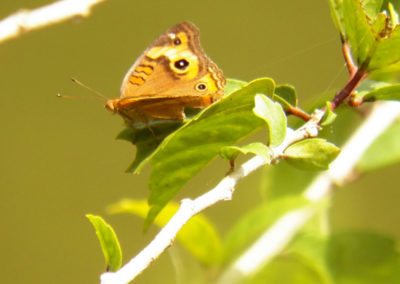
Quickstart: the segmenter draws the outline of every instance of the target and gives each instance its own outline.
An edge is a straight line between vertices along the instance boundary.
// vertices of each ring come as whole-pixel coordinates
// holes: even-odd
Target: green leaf
[[[247,82],[235,79],[227,79],[227,82],[225,86],[224,91],[225,96],[230,94],[242,88],[246,85],[247,85]]]
[[[149,157],[157,148],[164,138],[177,129],[182,126],[182,122],[178,121],[158,121],[153,123],[147,128],[137,129],[127,128],[122,131],[117,137],[117,139],[125,140],[130,142],[136,146],[136,155],[134,160],[132,164],[128,167],[127,172],[139,173]]]
[[[298,101],[296,92],[294,87],[290,85],[280,85],[276,87],[275,92],[273,99],[281,104],[284,109],[287,109],[291,107],[297,107]]]
[[[276,257],[273,261],[264,267],[254,275],[242,283],[249,284],[264,284],[269,283],[278,284],[282,284],[286,283],[291,284],[331,284],[321,277],[320,272],[318,271],[305,260],[300,257],[296,256],[288,255],[281,255]]]
[[[240,154],[252,154],[264,157],[265,159],[269,159],[270,157],[270,151],[268,147],[264,144],[259,142],[255,142],[241,147],[235,146],[228,146],[221,148],[220,152],[220,156],[225,159],[230,160],[234,160]]]
[[[400,26],[390,25],[390,22],[397,23],[396,14],[393,14],[390,20],[386,14],[381,12],[383,0],[330,0],[331,7],[334,20],[343,37],[350,45],[352,55],[358,66],[364,65],[368,71],[381,71],[384,69],[395,69],[392,71],[398,71],[400,67],[400,55],[398,51],[400,48]]]
[[[333,123],[335,120],[337,116],[332,110],[332,103],[328,101],[326,102],[325,113],[321,120],[320,125],[323,126],[327,126]]]
[[[118,134],[116,138],[117,140],[121,140],[130,142],[134,139],[135,135],[135,131],[133,129],[129,128],[125,128]]]
[[[361,2],[364,10],[369,19],[374,20],[382,9],[383,4],[383,0],[362,0]]]
[[[359,100],[365,100],[364,97],[369,93],[377,89],[383,88],[384,87],[391,86],[391,84],[383,81],[367,79],[363,81],[354,93],[354,96]]]
[[[342,38],[345,38],[345,30],[343,17],[343,13],[342,4],[343,0],[329,0],[330,10],[332,19]]]
[[[261,270],[244,283],[284,283],[307,284],[331,284],[335,283],[330,273],[329,268],[326,263],[326,246],[327,244],[326,237],[322,237],[307,231],[305,232],[300,232],[290,244],[277,256],[269,263],[260,269]]]
[[[146,227],[150,224],[161,210],[189,180],[211,161],[219,152],[222,147],[234,144],[251,133],[262,125],[262,121],[253,115],[254,97],[258,92],[272,96],[274,89],[274,81],[268,78],[262,78],[253,81],[204,110],[186,124],[164,140],[150,158],[153,167],[150,178],[150,193],[149,202],[151,209],[146,221]]]
[[[307,232],[300,232],[286,249],[270,263],[263,267],[261,271],[254,276],[246,283],[275,283],[316,284],[331,284],[335,283],[326,262],[326,254],[327,238],[316,235],[311,232],[305,231]],[[253,282],[256,278],[257,282]]]
[[[389,2],[388,5],[388,9],[391,21],[392,26],[400,25],[399,24],[399,16],[395,9],[394,5],[393,4]]]
[[[202,214],[198,214],[189,220],[178,233],[177,238],[181,245],[200,262],[206,265],[210,265],[218,263],[220,259],[222,251],[222,246],[219,234],[211,221]],[[125,199],[108,207],[108,211],[112,214],[130,213],[145,219],[150,208],[145,200]],[[157,217],[154,222],[158,227],[164,227],[179,208],[179,204],[172,202],[166,206]]]
[[[267,265],[259,272],[243,283],[285,283],[308,284],[375,284],[379,283],[392,284],[400,283],[400,255],[397,249],[395,240],[389,237],[375,233],[365,232],[354,232],[337,233],[325,240],[316,238],[311,235],[306,236],[300,234],[288,248]]]
[[[137,126],[135,125],[129,126],[118,134],[117,139],[129,141],[136,146],[136,155],[132,164],[128,167],[127,172],[139,173],[145,164],[151,159],[151,155],[165,138],[183,125],[184,122],[172,120],[154,120],[146,124]],[[225,94],[229,94],[243,87],[248,83],[238,80],[228,79],[225,88]],[[185,109],[185,113],[188,118],[186,121],[190,120],[191,117],[199,112],[199,110]]]
[[[122,253],[120,245],[117,237],[112,227],[108,224],[99,216],[92,215],[90,214],[85,215],[89,220],[94,228],[102,249],[105,260],[107,266],[107,270],[113,271],[117,271],[121,267],[122,261]]]
[[[341,10],[340,14],[342,15],[342,25],[344,29],[345,34],[345,38],[350,44],[353,57],[355,59],[359,66],[367,60],[372,54],[376,44],[375,40],[375,36],[365,13],[361,4],[361,0],[343,0],[341,5],[337,6]]]
[[[378,283],[393,284],[400,283],[400,255],[397,249],[396,241],[388,237],[376,233],[360,232],[348,232],[334,235],[329,242],[327,255],[328,263],[336,280],[335,283],[344,284],[374,284]]]
[[[272,200],[284,197],[284,196],[301,195],[306,187],[316,176],[317,172],[311,171],[306,172],[292,166],[287,163],[279,163],[271,167],[264,167],[262,171],[260,187],[260,191],[263,197],[267,200]]]
[[[304,198],[296,196],[289,196],[291,197],[282,198],[269,202],[264,203],[256,207],[244,215],[239,220],[228,232],[223,242],[224,246],[223,253],[224,251],[223,262],[227,262],[234,259],[239,254],[250,244],[258,238],[262,232],[266,230],[271,225],[280,217],[285,213],[291,210],[305,206],[308,202]]]
[[[306,139],[291,145],[284,152],[283,158],[292,165],[301,169],[308,170],[324,170],[328,169],[329,165],[336,157],[339,153],[340,149],[333,144],[326,141],[326,140],[318,138],[313,138],[309,139]]]
[[[377,13],[375,20],[372,22],[371,27],[372,30],[374,34],[378,36],[376,39],[376,41],[377,41],[382,38],[384,38],[384,34],[388,32],[389,32],[388,19],[385,13],[380,13],[378,15]]]
[[[364,154],[359,161],[357,165],[357,170],[361,172],[367,172],[389,166],[400,162],[400,122],[398,121],[386,130],[381,136],[376,139],[370,147],[366,150]]]
[[[317,211],[313,216],[295,237],[286,249],[282,253],[283,256],[288,256],[297,260],[318,275],[320,283],[332,284],[336,283],[333,278],[330,267],[328,265],[326,257],[327,247],[331,232],[329,221],[330,199],[326,199],[313,205]]]
[[[385,38],[381,39],[378,44],[368,67],[369,70],[374,70],[379,69],[388,68],[392,65],[398,64],[400,61],[400,26],[396,26],[394,30]]]
[[[322,237],[317,234],[314,234],[312,231],[304,230],[298,234],[290,245],[283,253],[283,254],[291,256],[299,261],[304,265],[305,265],[317,275],[319,279],[320,283],[331,284],[335,283],[331,274],[328,266],[326,260],[327,237]]]
[[[388,100],[394,100],[399,101],[400,99],[400,84],[394,84],[396,85],[392,85],[381,87],[382,88],[377,88],[367,93],[362,97],[363,101],[367,101]]]
[[[280,104],[273,101],[265,95],[256,95],[255,100],[255,105],[253,110],[255,115],[259,117],[265,121],[268,129],[268,144],[274,146],[280,145],[283,141],[286,135],[287,121],[286,116]]]
[[[400,283],[400,255],[396,248],[396,241],[392,238],[374,233],[354,232],[337,233],[326,239],[319,239],[309,234],[308,235],[300,234],[288,248],[256,274],[247,279],[243,283],[284,283],[307,284],[375,284],[379,283],[392,284]]]

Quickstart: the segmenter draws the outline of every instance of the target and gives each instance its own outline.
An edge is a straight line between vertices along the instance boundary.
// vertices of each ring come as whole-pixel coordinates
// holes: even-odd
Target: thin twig
[[[319,175],[304,192],[305,198],[310,201],[310,205],[289,212],[280,218],[231,265],[221,277],[217,283],[222,284],[228,283],[230,284],[239,283],[241,279],[249,276],[255,273],[282,251],[298,232],[316,212],[316,208],[315,204],[327,197],[332,193],[332,189],[337,185],[343,185],[351,175],[357,163],[363,154],[373,141],[387,129],[396,119],[400,117],[400,103],[396,102],[383,102],[377,103],[369,116],[349,140],[342,150],[340,154],[331,165],[329,170]]]
[[[217,186],[194,200],[187,199],[183,200],[179,209],[164,228],[162,228],[152,242],[117,272],[110,272],[104,273],[101,277],[101,284],[125,284],[131,281],[147,268],[153,261],[171,245],[177,234],[184,224],[191,218],[198,213],[211,206],[221,201],[230,200],[237,184],[240,180],[256,170],[269,163],[264,157],[256,156],[246,162],[236,169],[230,174],[221,180]],[[273,148],[273,158],[277,157],[291,144],[297,141],[310,137],[317,136],[319,128],[318,123],[323,116],[323,112],[316,112],[307,123],[296,131],[289,130],[287,135],[283,143],[277,147]]]
[[[105,0],[63,0],[61,1],[57,1],[53,3],[31,11],[27,10],[22,10],[0,21],[0,43],[17,37],[24,33],[61,22],[72,18],[81,17],[89,17],[92,8],[96,5],[104,1]]]
[[[337,93],[332,102],[332,110],[336,109],[340,104],[350,96],[355,89],[367,75],[367,73],[364,68],[360,67],[349,80],[345,86],[341,91]]]
[[[310,116],[308,113],[301,109],[297,107],[291,107],[290,105],[286,111],[287,113],[295,116],[301,119],[306,122],[307,121],[311,118],[311,114]]]
[[[352,58],[351,53],[350,47],[348,42],[347,42],[342,39],[342,50],[343,56],[345,60],[346,66],[349,73],[350,77],[353,77],[357,70],[357,67],[354,62]]]
[[[332,110],[336,109],[339,105],[343,103],[347,98],[351,97],[352,93],[361,82],[368,74],[366,70],[370,59],[368,58],[360,65],[362,66],[357,66],[354,62],[351,54],[351,50],[348,42],[341,37],[342,47],[342,52],[350,78],[346,85],[341,91],[337,93],[332,102]],[[356,107],[362,104],[350,99],[350,105]]]

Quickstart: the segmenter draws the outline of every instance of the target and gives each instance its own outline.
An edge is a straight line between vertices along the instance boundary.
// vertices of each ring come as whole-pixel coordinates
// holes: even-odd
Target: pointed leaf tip
[[[105,260],[107,266],[110,271],[117,271],[121,267],[122,261],[122,253],[120,245],[116,234],[112,227],[102,218],[99,216],[88,214],[86,216],[89,220],[94,228],[102,249]]]

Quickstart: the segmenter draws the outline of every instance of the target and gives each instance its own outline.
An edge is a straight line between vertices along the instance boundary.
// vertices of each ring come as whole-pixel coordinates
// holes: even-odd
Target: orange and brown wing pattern
[[[133,65],[125,76],[121,88],[121,95],[119,99],[109,101],[106,107],[121,114],[127,121],[141,118],[183,119],[185,107],[192,107],[203,108],[222,97],[225,80],[220,69],[204,53],[200,45],[198,29],[191,23],[184,22],[173,27],[155,41]]]
[[[130,84],[134,85],[139,86],[143,85],[151,74],[152,74],[154,70],[154,66],[149,62],[149,63],[143,62],[138,65],[133,71],[130,75],[128,79],[129,83]]]

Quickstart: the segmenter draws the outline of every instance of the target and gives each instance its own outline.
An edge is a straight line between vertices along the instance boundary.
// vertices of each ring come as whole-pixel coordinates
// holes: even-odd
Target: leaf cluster
[[[293,114],[304,119],[309,116],[299,108],[297,95],[294,87],[286,84],[277,86],[271,78],[259,78],[248,83],[237,80],[228,80],[223,99],[194,115],[184,122],[168,121],[156,121],[147,127],[124,130],[118,137],[134,144],[137,149],[136,158],[127,171],[139,173],[146,164],[152,165],[149,183],[150,193],[148,201],[128,199],[112,205],[108,208],[111,213],[130,213],[145,219],[146,227],[153,223],[160,227],[164,226],[178,209],[178,204],[170,201],[188,182],[214,159],[220,157],[233,163],[239,155],[253,155],[262,156],[268,164],[281,163],[264,172],[263,179],[264,196],[270,195],[271,201],[267,203],[262,202],[240,218],[224,236],[220,235],[211,220],[201,214],[191,219],[177,236],[179,243],[199,262],[211,269],[222,269],[231,262],[263,232],[269,228],[284,213],[312,205],[299,194],[299,188],[315,176],[315,171],[326,170],[339,153],[338,147],[322,138],[309,138],[290,144],[277,155],[274,150],[283,143],[291,131],[287,116]],[[323,203],[315,207],[317,215],[298,235],[292,243],[273,261],[242,283],[347,283],[400,283],[400,256],[393,239],[376,233],[357,231],[330,233],[322,229],[321,222],[329,204]],[[350,105],[357,106],[369,102],[400,99],[400,51],[400,31],[399,18],[394,7],[390,2],[382,0],[329,0],[333,20],[340,34],[344,47],[348,47],[349,54],[344,54],[350,77],[349,82],[338,94],[325,104],[321,127],[335,125],[340,128],[348,126],[348,121],[341,121],[336,109],[338,100],[350,99]],[[357,168],[361,174],[396,163],[400,160],[400,123],[396,123],[369,148],[359,162]],[[97,233],[108,267],[112,270],[118,269],[122,261],[122,254],[115,232],[104,220],[96,216],[88,216]],[[243,146],[242,141],[251,134],[262,129],[266,134],[263,139]],[[274,187],[283,188],[279,194],[271,194],[267,189]]]

